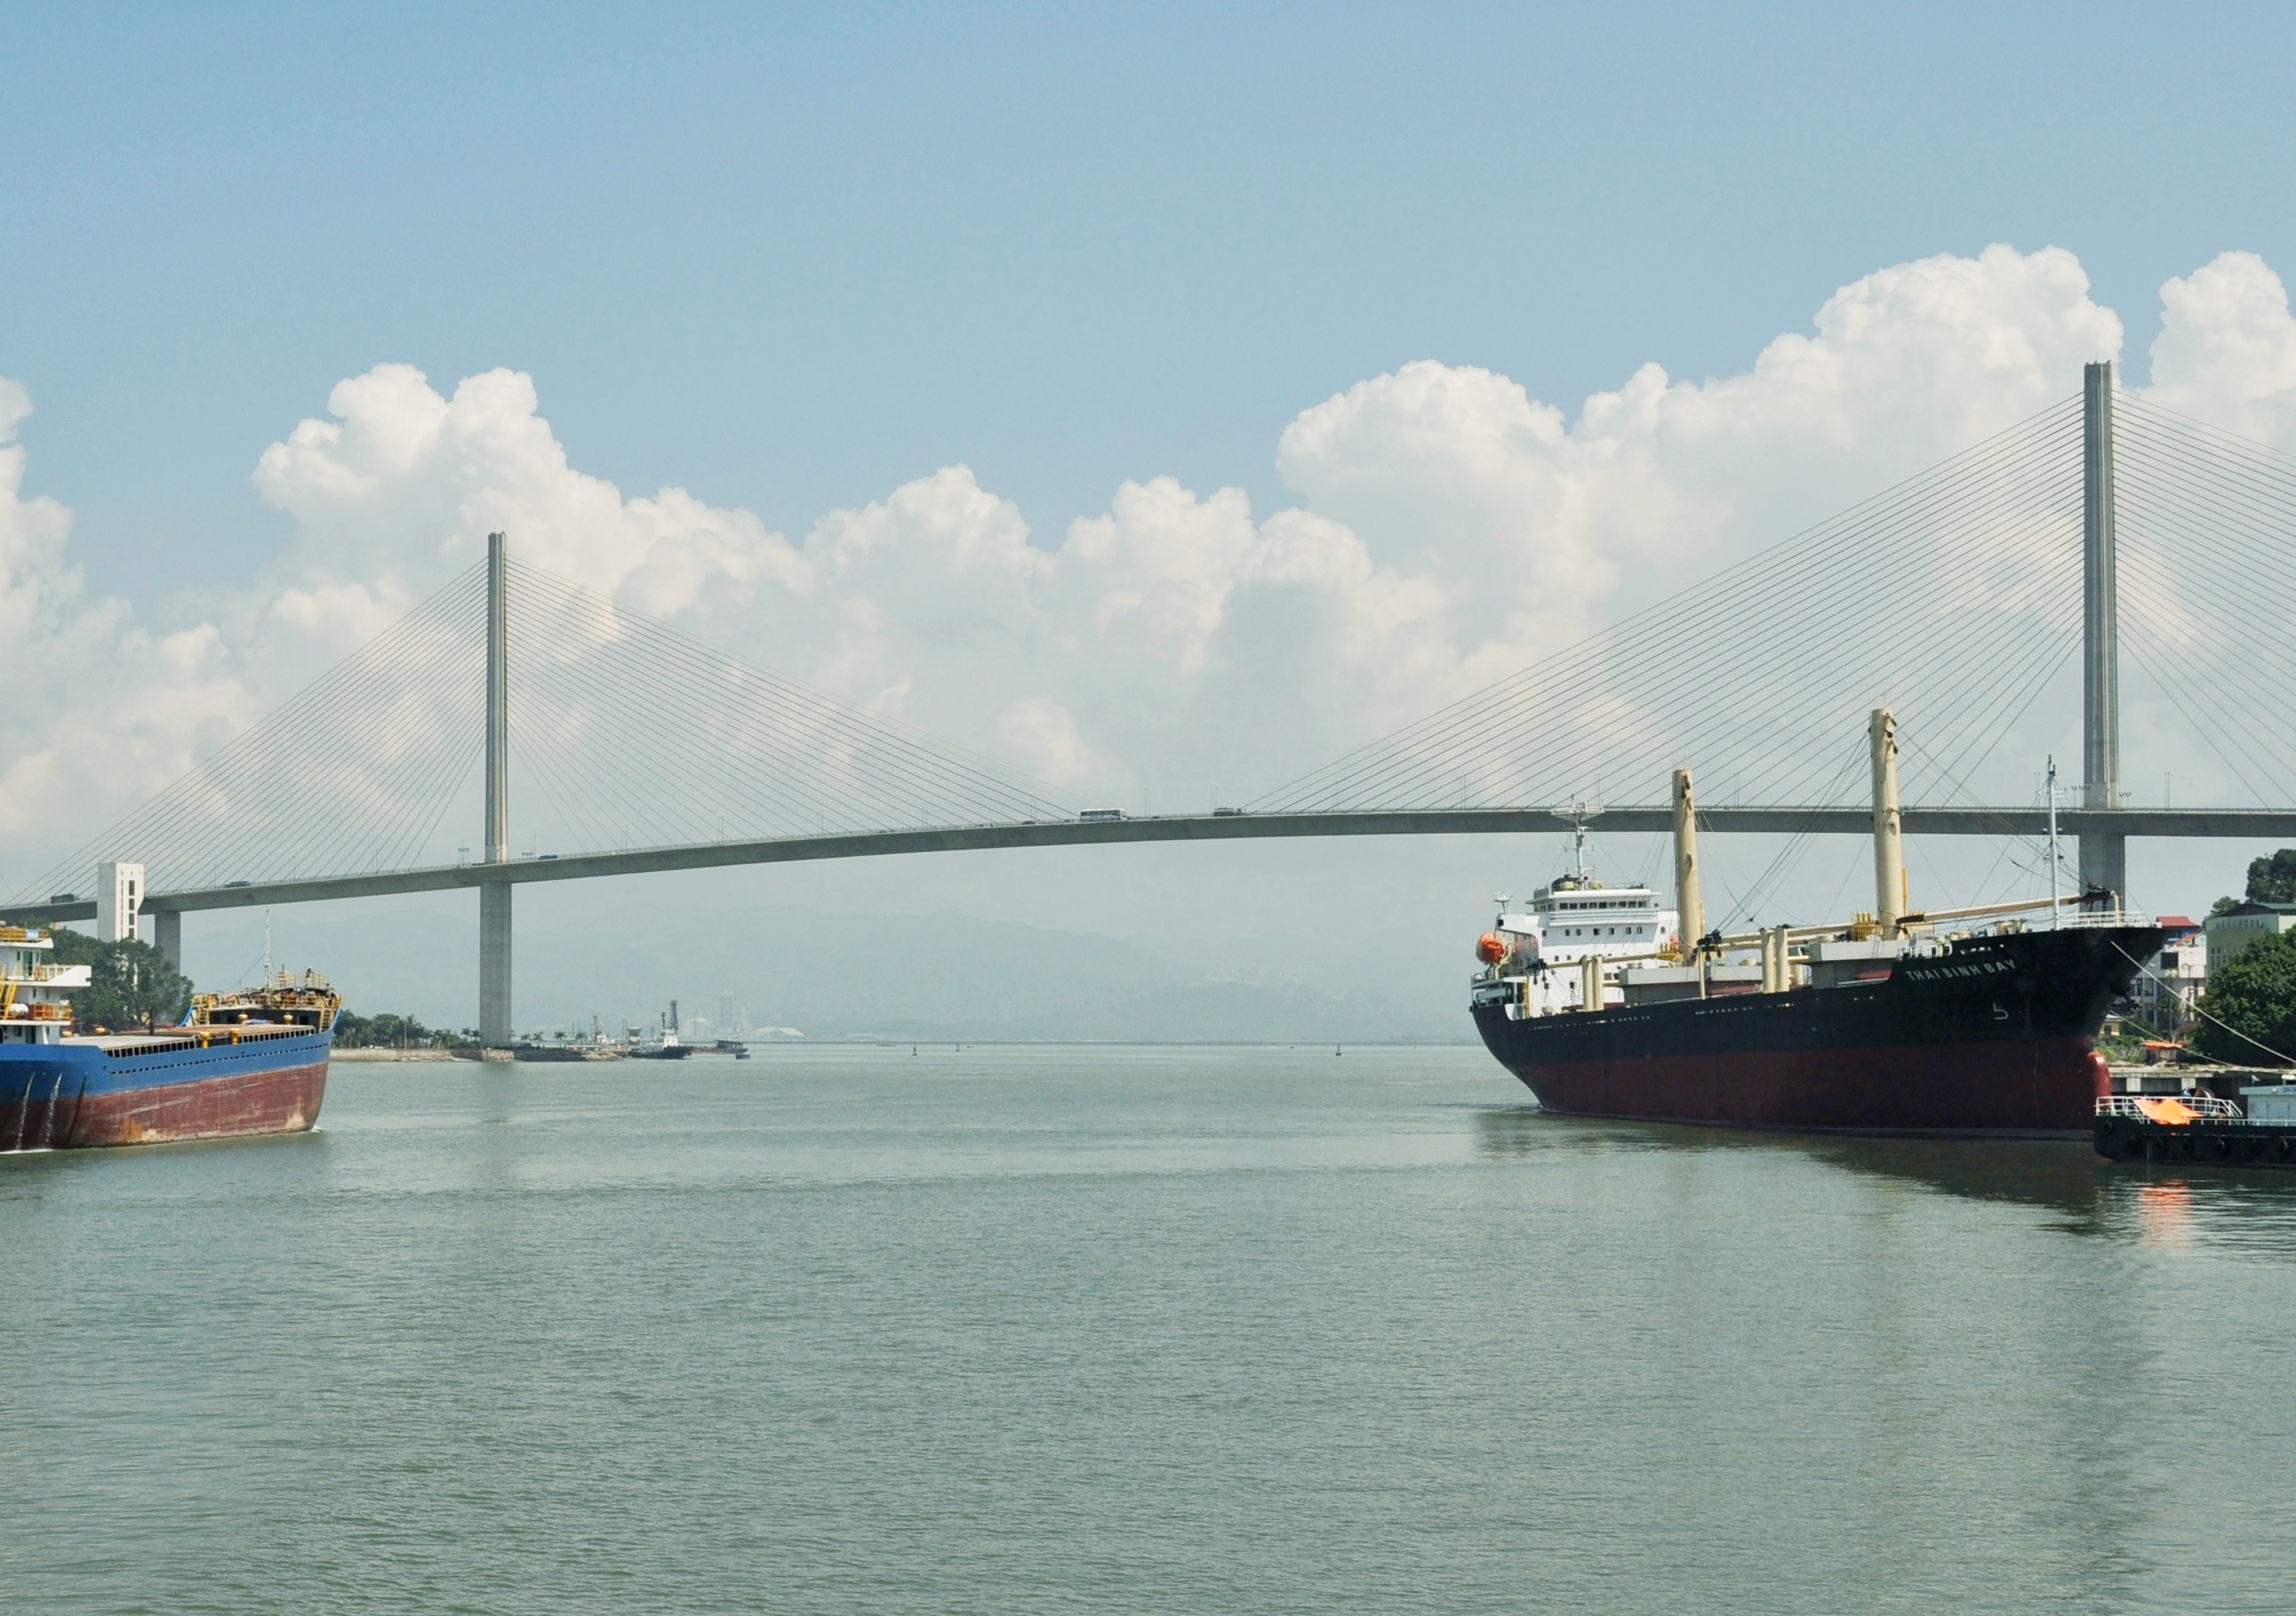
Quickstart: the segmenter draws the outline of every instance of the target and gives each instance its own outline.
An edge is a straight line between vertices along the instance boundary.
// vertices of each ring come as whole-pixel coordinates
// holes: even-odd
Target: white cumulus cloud
[[[647,614],[1036,774],[1086,804],[1163,788],[1171,807],[1274,784],[1527,662],[1610,617],[1888,485],[2076,392],[2084,362],[2119,356],[2123,329],[2068,251],[1994,248],[1889,267],[1839,290],[1804,331],[1777,336],[1737,375],[1677,380],[1651,363],[1570,411],[1488,369],[1417,361],[1301,411],[1274,446],[1290,507],[1259,513],[1239,490],[1193,491],[1163,475],[1122,484],[1106,510],[1045,534],[962,464],[940,468],[793,536],[681,488],[633,496],[569,463],[527,375],[495,370],[442,391],[401,363],[351,377],[259,459],[255,494],[292,520],[293,536],[260,587],[239,601],[193,601],[181,634],[153,637],[120,602],[89,590],[69,560],[70,512],[52,499],[23,499],[25,388],[0,380],[0,621],[69,699],[10,708],[5,811],[13,832],[125,808],[479,557],[488,531],[507,530],[520,556]],[[2281,281],[2254,255],[2231,253],[2164,287],[2151,395],[2241,431],[2296,446],[2296,329]],[[96,704],[130,715],[98,750],[66,744]]]
[[[4,874],[12,881],[25,878],[57,842],[130,804],[189,765],[194,748],[245,719],[252,697],[233,675],[215,629],[203,623],[159,636],[137,625],[124,601],[91,590],[69,555],[72,512],[53,496],[24,497],[27,450],[15,439],[33,405],[24,384],[0,377],[0,632],[9,649],[10,698],[0,710],[0,829],[11,849]]]
[[[2152,382],[2146,395],[2166,406],[2281,447],[2296,446],[2296,327],[2284,284],[2261,259],[2251,253],[2231,251],[2187,277],[2172,279],[2162,287],[2163,324],[2151,349]]]

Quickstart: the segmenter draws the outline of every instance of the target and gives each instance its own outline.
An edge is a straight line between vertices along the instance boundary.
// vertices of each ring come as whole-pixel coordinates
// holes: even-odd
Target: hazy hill
[[[1327,963],[1296,957],[1246,973],[1183,961],[1119,938],[950,915],[888,918],[765,907],[697,915],[640,911],[602,917],[583,928],[521,926],[517,941],[518,1023],[521,1029],[650,1022],[675,996],[685,1016],[718,1017],[719,994],[736,995],[753,1026],[788,1026],[816,1038],[866,1033],[901,1037],[1054,1040],[1457,1042],[1472,1036],[1463,1008],[1464,969],[1371,957]],[[470,919],[420,909],[381,910],[359,917],[305,922],[281,913],[272,922],[274,962],[325,969],[359,1009],[407,1011],[434,1025],[466,1026],[475,1019],[476,926]],[[186,937],[186,968],[202,987],[250,980],[261,970],[263,928],[259,917],[227,931]]]

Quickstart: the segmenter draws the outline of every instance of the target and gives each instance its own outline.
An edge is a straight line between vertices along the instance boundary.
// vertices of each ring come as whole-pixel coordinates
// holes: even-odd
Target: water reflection
[[[2296,1173],[2257,1169],[2194,1171],[2186,1166],[2107,1164],[2081,1141],[1955,1140],[1795,1135],[1554,1116],[1531,1105],[1481,1107],[1474,1114],[1477,1154],[1490,1158],[1533,1156],[1549,1152],[1771,1152],[1972,1200],[2040,1208],[2073,1232],[2127,1239],[2162,1251],[2212,1249],[2296,1261]]]
[[[2142,1243],[2152,1247],[2165,1249],[2189,1249],[2192,1243],[2192,1192],[2190,1184],[2177,1180],[2159,1183],[2139,1183],[2135,1187],[2135,1207]]]

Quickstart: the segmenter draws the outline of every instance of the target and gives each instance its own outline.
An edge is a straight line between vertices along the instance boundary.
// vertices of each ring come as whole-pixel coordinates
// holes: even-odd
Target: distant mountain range
[[[1178,959],[1123,939],[947,914],[899,918],[763,907],[693,915],[643,909],[594,917],[579,928],[521,926],[516,941],[518,1026],[539,1029],[652,1023],[675,997],[688,1026],[701,1016],[719,1034],[719,996],[732,994],[753,1027],[787,1026],[824,1040],[851,1036],[995,1041],[1455,1043],[1472,1040],[1458,962],[1405,961],[1370,953],[1331,962],[1295,957],[1249,973]],[[477,930],[473,920],[425,909],[382,909],[360,917],[312,921],[274,917],[271,939],[275,964],[326,971],[357,1010],[409,1013],[433,1026],[463,1026],[475,1021]],[[186,937],[185,967],[202,988],[251,980],[261,971],[264,927],[260,918],[230,930]]]

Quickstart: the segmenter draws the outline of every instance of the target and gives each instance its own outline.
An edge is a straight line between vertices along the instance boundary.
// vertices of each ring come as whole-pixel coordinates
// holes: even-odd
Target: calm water
[[[2176,1178],[2093,1166],[2081,1147],[1784,1141],[1545,1119],[1476,1051],[779,1050],[674,1069],[337,1066],[321,1134],[298,1139],[0,1160],[0,1608],[76,1611],[2285,1611],[2296,1566],[2296,1175]]]

